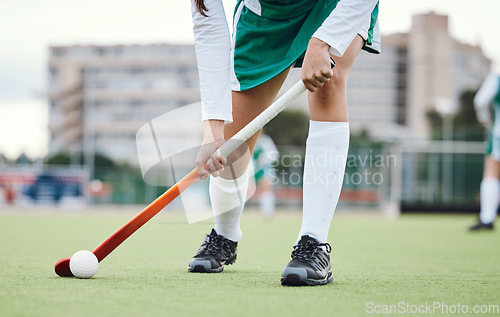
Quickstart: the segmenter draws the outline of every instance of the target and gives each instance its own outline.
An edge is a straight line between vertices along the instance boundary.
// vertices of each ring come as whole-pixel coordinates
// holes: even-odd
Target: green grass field
[[[96,275],[88,280],[57,277],[52,269],[56,261],[82,249],[91,250],[140,210],[121,213],[95,210],[91,212],[16,212],[0,213],[0,316],[361,316],[374,315],[375,305],[397,305],[402,302],[413,305],[438,302],[449,305],[500,305],[500,231],[471,234],[464,229],[474,220],[472,216],[403,216],[399,220],[389,221],[373,216],[352,216],[346,213],[336,215],[330,235],[335,283],[321,287],[290,288],[280,286],[280,272],[289,259],[300,224],[300,212],[280,213],[270,221],[263,220],[258,213],[245,213],[242,220],[244,239],[240,242],[238,259],[235,265],[228,266],[223,274],[195,274],[187,272],[187,264],[212,226],[210,221],[188,225],[183,215],[164,212],[149,222],[102,262]],[[471,314],[450,314],[450,316],[475,316]],[[432,314],[405,314],[412,316],[428,316]],[[500,314],[490,313],[476,316],[495,316]],[[443,315],[439,309],[432,316]]]

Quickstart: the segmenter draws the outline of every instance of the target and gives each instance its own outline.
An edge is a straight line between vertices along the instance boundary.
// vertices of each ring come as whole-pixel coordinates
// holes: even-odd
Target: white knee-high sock
[[[328,122],[310,121],[309,134],[306,145],[306,154],[304,170],[303,187],[303,211],[302,224],[298,239],[305,235],[312,236],[320,242],[326,242],[332,218],[340,195],[346,163],[349,143],[349,122]]]
[[[233,180],[229,180],[218,177],[214,178],[210,177],[209,191],[215,220],[215,226],[214,228],[217,233],[232,241],[240,241],[242,234],[239,223],[241,215],[246,199],[248,184],[249,173],[248,170],[241,176]]]
[[[483,223],[491,223],[495,221],[500,198],[500,182],[498,179],[491,177],[487,177],[482,180],[480,187],[480,202],[481,206],[480,211],[480,221]]]
[[[262,213],[265,218],[270,218],[274,215],[275,209],[275,196],[273,191],[271,190],[263,192],[259,198],[259,203],[260,209]]]

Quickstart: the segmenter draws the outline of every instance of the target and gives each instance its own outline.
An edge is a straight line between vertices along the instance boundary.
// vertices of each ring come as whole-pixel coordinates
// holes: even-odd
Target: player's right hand
[[[482,126],[487,129],[491,129],[492,125],[492,123],[491,119],[487,119],[489,120],[481,120],[479,121]]]
[[[313,37],[310,41],[303,61],[301,79],[308,90],[312,92],[316,91],[316,89],[320,88],[332,78],[333,74],[330,58],[329,50],[330,46],[324,42],[318,39]]]
[[[218,150],[225,142],[224,135],[224,122],[221,120],[207,120],[203,122],[204,137],[203,142],[196,159],[196,168],[201,180],[206,179],[210,174],[214,177],[219,176],[219,172],[223,170],[226,163],[226,158],[222,157]]]
[[[490,111],[477,111],[476,109],[476,116],[480,124],[487,129],[489,129],[492,127],[492,123],[491,116],[489,112]]]

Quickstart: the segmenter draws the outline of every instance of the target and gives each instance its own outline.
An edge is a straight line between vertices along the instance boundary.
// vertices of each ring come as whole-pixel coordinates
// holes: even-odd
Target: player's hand
[[[476,110],[476,116],[480,124],[487,129],[489,129],[492,127],[492,123],[491,116],[489,110],[484,110],[482,111]]]
[[[223,170],[226,163],[226,158],[222,157],[217,149],[224,144],[224,122],[221,120],[207,120],[203,122],[204,137],[203,142],[196,159],[196,168],[201,180],[205,179],[210,175],[215,177],[219,176],[219,172]]]
[[[482,119],[484,120],[479,120],[480,123],[483,127],[487,129],[491,129],[492,125],[492,123],[491,119]]]
[[[318,39],[313,37],[309,42],[302,67],[302,74],[301,79],[308,90],[312,92],[321,87],[333,77],[333,72],[331,66],[329,50],[330,46],[324,42]]]

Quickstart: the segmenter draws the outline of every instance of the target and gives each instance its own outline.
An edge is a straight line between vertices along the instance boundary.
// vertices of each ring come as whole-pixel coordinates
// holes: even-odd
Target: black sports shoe
[[[308,286],[323,285],[334,282],[332,274],[329,254],[331,251],[331,246],[327,243],[320,243],[315,239],[307,235],[303,235],[297,245],[295,245],[291,255],[292,259],[283,270],[281,280],[281,284],[287,286]],[[326,247],[326,253],[324,250],[322,247]]]
[[[470,227],[469,226],[469,231],[474,231],[487,230],[491,230],[494,228],[493,223],[484,223],[480,221],[478,221],[478,223]]]
[[[208,273],[218,273],[223,272],[224,264],[232,264],[235,262],[237,255],[237,242],[232,241],[220,235],[219,236],[213,228],[212,231],[206,237],[200,248],[194,257],[190,260],[188,270],[189,272]]]

